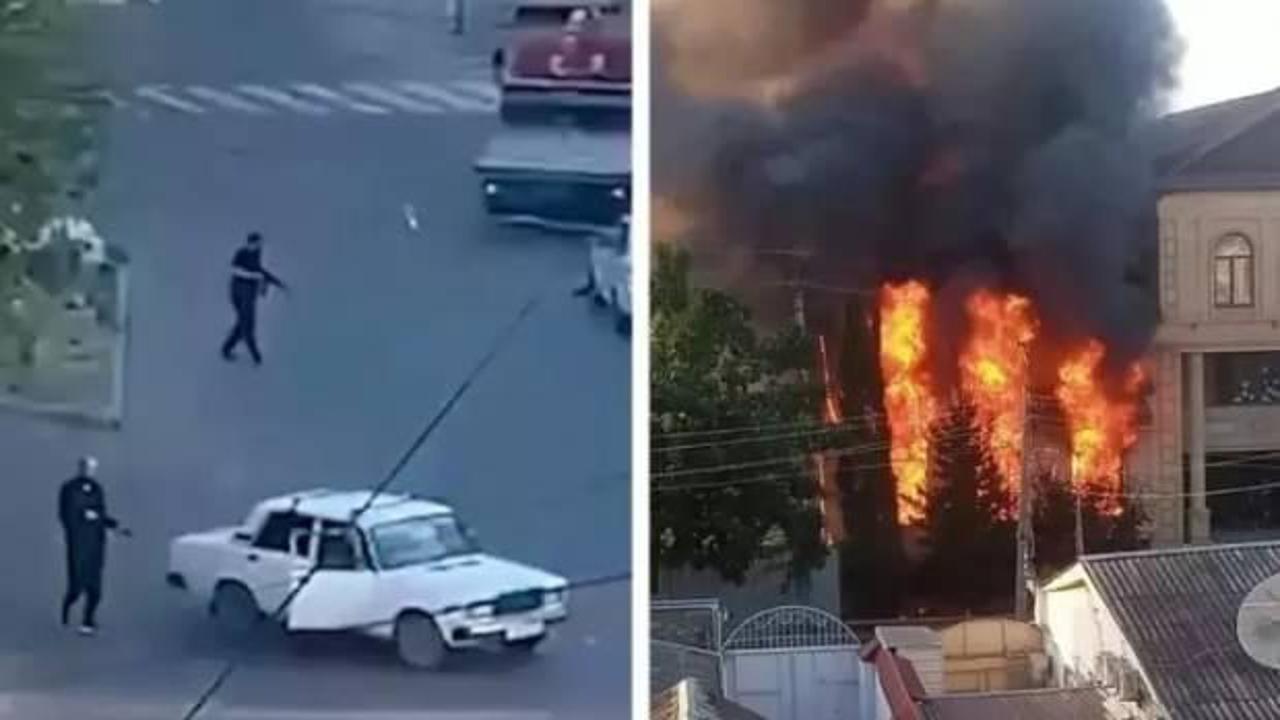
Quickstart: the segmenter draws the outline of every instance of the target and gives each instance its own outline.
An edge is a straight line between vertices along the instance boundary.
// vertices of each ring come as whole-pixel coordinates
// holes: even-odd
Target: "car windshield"
[[[391,569],[430,562],[454,556],[479,552],[479,547],[469,536],[464,526],[452,515],[435,515],[408,519],[376,526],[370,532],[377,557],[382,568]]]

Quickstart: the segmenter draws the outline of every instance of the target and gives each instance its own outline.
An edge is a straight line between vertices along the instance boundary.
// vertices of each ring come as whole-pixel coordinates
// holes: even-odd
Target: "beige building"
[[[1156,495],[1188,494],[1187,498],[1150,500],[1144,505],[1153,522],[1153,542],[1158,545],[1280,535],[1280,492],[1262,491],[1241,495],[1213,495],[1213,490],[1280,480],[1280,94],[1279,90],[1166,117],[1155,135],[1161,184],[1159,203],[1159,301],[1161,318],[1152,355],[1155,391],[1151,401],[1152,417],[1129,461],[1129,474],[1139,489]]]

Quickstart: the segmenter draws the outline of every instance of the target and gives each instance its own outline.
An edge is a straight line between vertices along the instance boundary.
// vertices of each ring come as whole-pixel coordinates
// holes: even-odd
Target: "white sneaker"
[[[83,636],[91,636],[97,633],[97,628],[91,625],[83,624],[78,627],[78,633]]]

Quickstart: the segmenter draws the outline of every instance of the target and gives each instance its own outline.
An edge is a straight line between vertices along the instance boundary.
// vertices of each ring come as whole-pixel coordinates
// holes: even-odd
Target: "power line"
[[[776,457],[771,459],[766,459],[701,467],[651,473],[650,478],[669,478],[756,468],[789,463],[798,463],[812,459],[816,453],[829,458],[837,458],[869,453],[890,449],[894,443],[889,440],[836,450],[815,450],[808,453]],[[974,432],[973,429],[966,428],[935,436],[938,439],[946,439]]]
[[[514,319],[499,335],[491,347],[422,430],[386,476],[373,490],[366,501],[351,515],[350,524],[354,526],[360,518],[386,490],[415,455],[429,437],[439,426],[482,373],[492,362],[539,303],[539,299],[532,299],[524,304]],[[194,720],[235,671],[238,666],[238,660],[233,658],[228,662],[185,714],[183,720]],[[301,590],[305,588],[320,567],[317,563],[311,567],[298,583],[285,597],[269,618],[278,621]],[[258,622],[264,621],[268,616],[259,615]]]
[[[651,486],[651,493],[657,493],[719,489],[770,483],[789,483],[799,479],[813,479],[814,471],[799,473],[782,473],[716,481],[655,484]],[[1110,497],[1132,499],[1182,499],[1199,496],[1188,492],[1169,493],[1108,491],[1085,488],[1074,489],[1080,494],[1098,497]],[[1280,489],[1280,481],[1270,483],[1234,486],[1204,492],[1205,497],[1223,496]],[[892,467],[891,463],[852,464],[841,469],[854,471],[881,469]],[[1252,460],[1266,458],[1261,457],[1234,461],[1213,462],[1212,467],[1242,466],[1247,468]],[[1264,455],[1280,457],[1280,451]],[[832,457],[832,453],[824,453],[823,457]],[[937,460],[944,455],[936,455]]]
[[[652,433],[650,438],[679,438],[719,436],[758,431],[763,431],[804,428],[816,429],[833,426],[817,421],[797,421],[795,422],[751,425],[698,431],[684,431],[664,433]]]
[[[872,413],[873,418],[832,424],[806,431],[740,438],[721,441],[712,441],[670,446],[654,447],[650,449],[651,454],[657,454],[702,449],[712,449],[755,444],[850,432],[863,426],[888,422],[885,415]],[[931,424],[943,421],[955,416],[957,410],[951,409],[936,415]],[[1057,419],[1050,414],[1037,412],[1032,415],[1039,420]]]
[[[699,490],[724,489],[733,487],[766,484],[789,484],[797,480],[814,480],[814,472],[806,473],[782,473],[735,480],[655,485],[651,486],[651,493],[677,492]],[[852,469],[861,470],[892,468],[892,463],[879,463],[853,466]]]
[[[889,416],[885,411],[868,410],[850,414],[850,419],[832,423],[809,421],[800,421],[789,423],[749,425],[698,431],[683,431],[664,433],[651,433],[651,442],[657,442],[670,439],[684,439],[764,432],[779,431],[811,432],[817,434],[864,427],[879,422],[885,422]],[[935,415],[934,421],[941,420],[954,415],[957,409],[955,405],[949,403],[946,410]],[[666,446],[653,448],[650,452],[685,449],[691,446]],[[1056,398],[1048,394],[1038,393],[1033,395],[1037,399],[1057,402]],[[1038,416],[1048,419],[1057,419],[1053,413],[1036,412]],[[755,438],[735,438],[733,442],[740,441],[744,443]],[[726,444],[731,441],[725,441],[717,444]]]
[[[650,448],[650,453],[667,453],[700,449],[720,448],[803,438],[845,432],[855,429],[855,425],[843,423],[826,426],[819,429],[791,433],[768,435],[728,440],[659,447]]]
[[[816,449],[802,454],[786,455],[749,461],[650,473],[650,478],[667,478],[756,468],[808,460],[818,453],[829,458],[837,458],[869,453],[892,448],[895,443],[890,437],[880,441],[841,448],[825,449]],[[981,437],[990,433],[986,428],[973,426],[951,429],[940,433],[936,432],[928,434],[928,440],[932,443],[966,436]],[[983,446],[989,449],[1006,449],[1011,446],[1007,443],[996,443]]]
[[[1107,497],[1133,499],[1169,500],[1203,496],[1212,497],[1242,494],[1280,489],[1280,481],[1260,484],[1235,486],[1213,490],[1208,490],[1201,494],[1196,494],[1184,492],[1172,493],[1132,492],[1133,493],[1092,490],[1085,488],[1077,491],[1081,494],[1097,497]]]

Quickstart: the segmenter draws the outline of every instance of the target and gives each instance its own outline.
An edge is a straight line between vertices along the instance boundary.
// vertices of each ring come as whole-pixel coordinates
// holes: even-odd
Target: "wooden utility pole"
[[[1077,560],[1084,555],[1085,551],[1084,542],[1083,521],[1082,506],[1083,487],[1077,487],[1075,490],[1075,541]]]
[[[1024,382],[1023,395],[1022,450],[1021,460],[1022,464],[1021,483],[1018,494],[1018,512],[1016,538],[1015,594],[1014,598],[1015,618],[1020,621],[1029,621],[1028,606],[1028,586],[1033,555],[1032,500],[1033,475],[1030,460],[1031,438],[1034,417],[1031,405],[1032,395],[1028,386]],[[1024,347],[1024,363],[1029,366],[1029,351]],[[1031,373],[1026,372],[1027,383]]]

